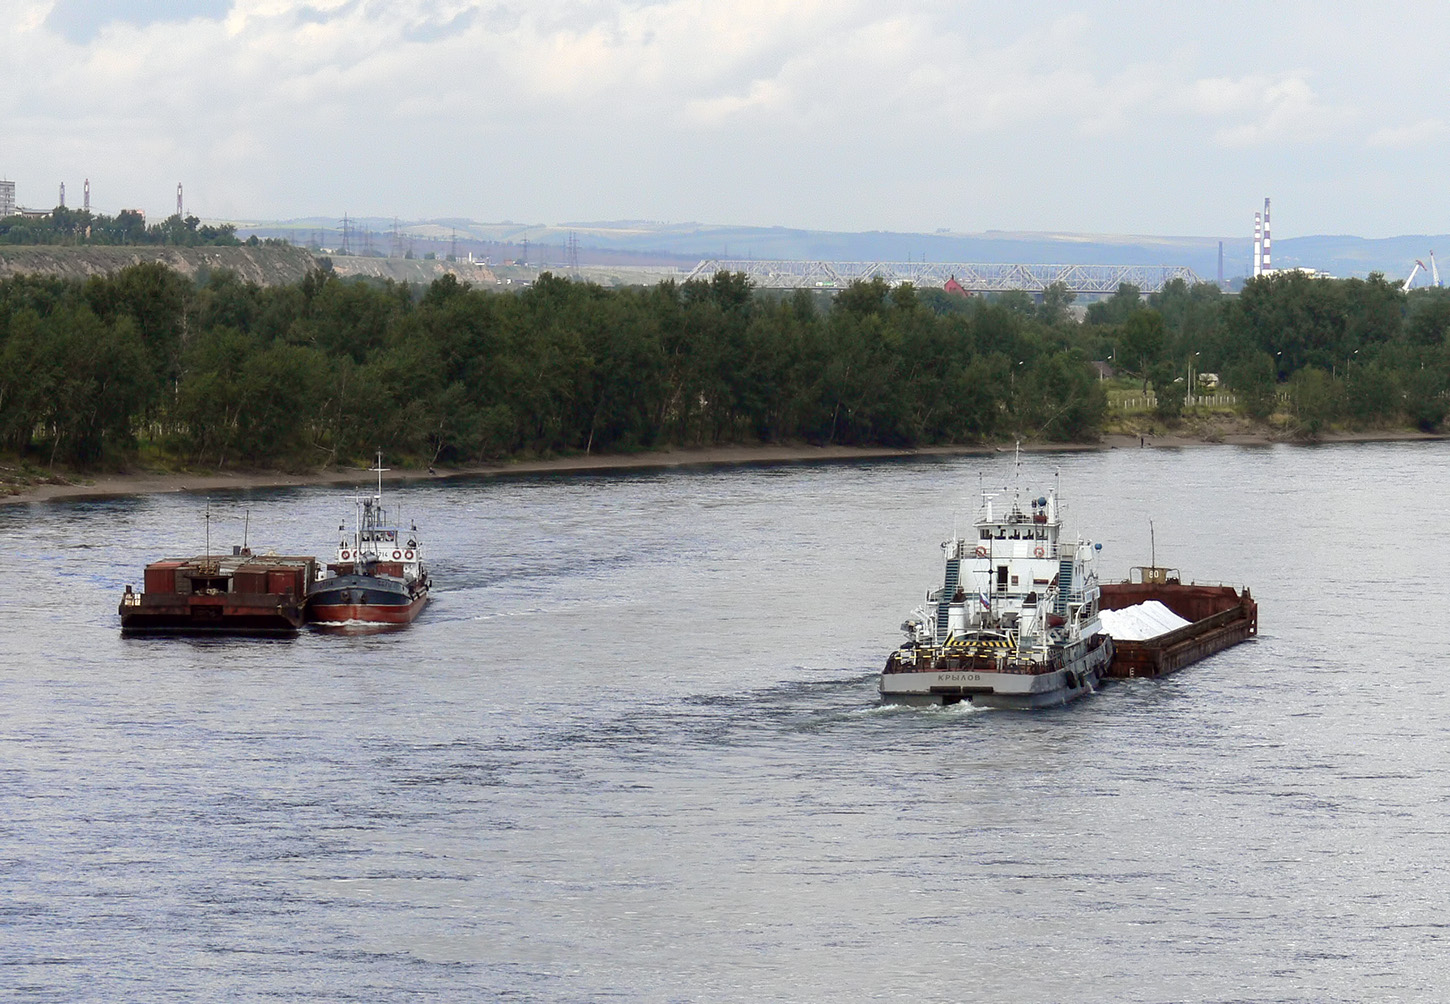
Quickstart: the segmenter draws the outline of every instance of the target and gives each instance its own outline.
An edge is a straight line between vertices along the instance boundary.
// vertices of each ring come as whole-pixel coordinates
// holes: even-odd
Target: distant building
[[[15,190],[15,183],[11,181],[0,181],[0,218],[14,215],[16,211]]]
[[[968,297],[972,295],[956,280],[954,274],[952,274],[942,288],[947,293],[964,297]]]
[[[1102,381],[1114,378],[1117,374],[1114,368],[1108,361],[1093,361],[1091,364],[1097,373],[1099,381]]]

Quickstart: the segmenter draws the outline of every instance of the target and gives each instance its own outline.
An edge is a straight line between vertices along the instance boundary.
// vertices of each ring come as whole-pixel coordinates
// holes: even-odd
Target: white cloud
[[[1443,120],[1404,97],[1422,86],[1423,62],[1450,42],[1450,30],[1425,19],[1414,35],[1372,31],[1372,16],[1306,23],[1301,8],[1265,13],[1252,37],[1214,11],[1169,10],[1138,0],[1031,9],[953,0],[479,0],[234,0],[225,14],[152,22],[152,0],[119,0],[131,14],[96,16],[104,25],[80,45],[46,27],[54,0],[21,0],[0,40],[0,87],[12,107],[0,168],[34,194],[92,174],[94,188],[128,204],[163,202],[182,178],[203,212],[264,216],[359,211],[562,219],[606,214],[856,227],[919,224],[1180,231],[1218,211],[1182,198],[1184,186],[1209,192],[1253,171],[1254,187],[1315,173],[1316,202],[1337,184],[1356,192],[1365,147],[1444,154],[1449,141]]]
[[[1316,93],[1302,70],[1273,76],[1255,74],[1234,78],[1214,78],[1194,81],[1184,92],[1180,104],[1209,120],[1229,120],[1213,130],[1214,140],[1227,147],[1248,147],[1256,145],[1313,142],[1329,137],[1351,125],[1359,115],[1353,106],[1332,104]]]
[[[1398,149],[1409,149],[1423,147],[1441,139],[1446,135],[1446,123],[1439,119],[1425,119],[1410,125],[1395,127],[1383,127],[1371,133],[1367,140],[1368,146]]]

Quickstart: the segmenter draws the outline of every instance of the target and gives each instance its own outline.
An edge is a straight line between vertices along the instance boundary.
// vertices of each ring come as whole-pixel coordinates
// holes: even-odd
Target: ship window
[[[983,540],[991,540],[991,532],[989,528],[982,528],[979,533],[979,538]]]

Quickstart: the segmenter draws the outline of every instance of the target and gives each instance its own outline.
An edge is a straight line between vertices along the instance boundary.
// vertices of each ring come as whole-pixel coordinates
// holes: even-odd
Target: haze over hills
[[[1122,235],[993,231],[970,233],[837,232],[776,227],[640,221],[586,221],[556,224],[486,223],[460,218],[405,222],[372,217],[349,219],[350,251],[388,256],[399,243],[421,258],[426,252],[514,259],[526,256],[532,264],[562,264],[569,260],[571,235],[579,263],[674,267],[686,271],[701,259],[782,259],[791,260],[1184,265],[1208,282],[1218,279],[1218,237]],[[1392,279],[1404,279],[1418,259],[1427,263],[1436,247],[1450,252],[1450,235],[1409,235],[1373,239],[1347,235],[1282,236],[1276,232],[1273,248],[1275,268],[1308,267],[1340,277],[1365,276],[1377,270]],[[340,220],[316,217],[284,221],[236,220],[240,236],[283,237],[298,243],[337,249],[342,243]],[[1246,237],[1223,239],[1224,281],[1232,287],[1249,273],[1252,241]]]

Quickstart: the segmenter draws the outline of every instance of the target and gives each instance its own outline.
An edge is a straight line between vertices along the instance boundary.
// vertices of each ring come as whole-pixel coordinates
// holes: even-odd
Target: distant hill
[[[112,273],[128,266],[145,262],[159,262],[183,274],[194,277],[224,270],[235,272],[243,279],[260,285],[283,284],[299,281],[316,264],[312,255],[303,248],[277,247],[177,247],[159,245],[121,246],[32,246],[0,246],[0,278],[22,274],[40,274],[79,279]]]
[[[980,233],[835,232],[786,228],[630,221],[593,221],[557,224],[485,223],[459,218],[404,222],[378,218],[349,220],[351,251],[371,250],[375,255],[402,254],[401,243],[419,257],[430,251],[441,257],[454,253],[461,258],[470,254],[496,262],[525,258],[531,265],[565,265],[570,261],[569,238],[576,240],[575,256],[581,265],[655,265],[687,270],[705,257],[803,260],[1185,265],[1207,281],[1217,279],[1219,238],[991,231]],[[1405,278],[1417,258],[1429,262],[1428,254],[1439,246],[1450,256],[1450,236],[1411,235],[1378,239],[1320,235],[1303,237],[1276,236],[1273,245],[1275,267],[1310,267],[1342,277],[1363,276],[1378,270],[1393,278]],[[311,218],[285,221],[233,221],[240,236],[284,237],[297,243],[336,248],[343,236],[337,219]],[[1251,238],[1224,238],[1224,278],[1232,286],[1250,271]]]

